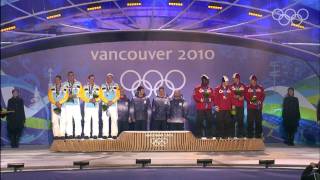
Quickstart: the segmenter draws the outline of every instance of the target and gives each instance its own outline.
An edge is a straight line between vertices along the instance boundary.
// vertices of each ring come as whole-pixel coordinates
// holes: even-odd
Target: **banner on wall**
[[[320,132],[319,128],[316,124],[316,105],[319,99],[319,79],[316,74],[303,60],[284,55],[277,54],[266,51],[235,46],[209,43],[193,42],[165,41],[130,41],[126,42],[109,42],[70,46],[39,51],[12,57],[1,60],[1,106],[6,107],[7,101],[11,96],[11,89],[19,88],[25,101],[25,110],[27,118],[25,130],[21,142],[23,144],[49,144],[52,139],[49,105],[47,97],[47,90],[55,75],[62,75],[64,82],[68,71],[74,71],[77,79],[85,85],[88,74],[94,74],[96,78],[96,83],[100,85],[104,82],[107,73],[113,73],[115,81],[124,87],[128,96],[132,96],[139,85],[143,85],[146,89],[146,94],[152,98],[156,95],[158,87],[164,86],[168,95],[172,95],[174,90],[181,90],[185,99],[192,104],[192,98],[193,88],[200,83],[200,75],[204,73],[208,74],[210,78],[210,83],[213,88],[220,83],[222,75],[226,75],[230,77],[236,72],[240,73],[243,82],[247,84],[251,72],[257,75],[259,83],[265,87],[267,95],[263,111],[264,123],[264,132],[267,142],[282,142],[281,127],[281,111],[282,99],[286,94],[287,88],[291,86],[296,89],[295,94],[299,99],[302,118],[296,140],[302,143],[320,143],[320,139],[314,135]],[[1,118],[1,140],[3,146],[9,143],[6,133],[6,120]],[[191,105],[191,113],[189,119],[189,129],[193,129],[195,111]]]

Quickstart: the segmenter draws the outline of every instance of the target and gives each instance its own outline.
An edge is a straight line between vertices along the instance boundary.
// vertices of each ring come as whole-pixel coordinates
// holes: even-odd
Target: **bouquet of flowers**
[[[93,95],[93,99],[95,99],[99,97],[95,92]],[[95,106],[95,102],[91,102],[94,104]]]
[[[204,97],[204,102],[209,102],[210,94],[208,91],[204,91],[203,95]]]
[[[236,88],[235,91],[235,95],[242,96],[242,91],[238,88]]]
[[[58,115],[62,114],[61,113],[61,108],[59,108],[57,107],[52,110]]]
[[[95,99],[99,97],[98,94],[94,93],[93,96],[94,100]]]
[[[236,114],[236,109],[233,107],[231,110],[231,115],[235,116]]]
[[[252,96],[253,97],[249,100],[254,104],[257,104],[257,96]]]
[[[108,106],[104,104],[102,106],[102,110],[105,111],[108,109]]]

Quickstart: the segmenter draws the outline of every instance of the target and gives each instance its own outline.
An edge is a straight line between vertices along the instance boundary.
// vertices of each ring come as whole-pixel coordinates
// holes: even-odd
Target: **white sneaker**
[[[212,137],[212,140],[216,140],[216,137]]]
[[[203,140],[208,139],[205,137],[200,138]]]

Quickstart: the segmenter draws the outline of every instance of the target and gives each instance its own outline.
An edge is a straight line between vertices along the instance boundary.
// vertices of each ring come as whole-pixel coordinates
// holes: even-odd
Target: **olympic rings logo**
[[[272,18],[277,21],[278,21],[280,25],[285,26],[292,24],[300,25],[303,21],[307,20],[309,16],[309,12],[304,8],[302,8],[297,11],[293,9],[290,8],[285,10],[285,11],[281,9],[277,8],[272,11]]]
[[[156,147],[163,147],[167,146],[167,145],[169,141],[169,139],[165,137],[159,137],[157,138],[152,138],[151,140],[151,144]]]
[[[168,71],[165,76],[161,75],[163,74],[157,70],[151,69],[144,73],[144,74],[141,78],[141,76],[137,71],[133,70],[127,70],[121,74],[120,79],[120,83],[122,87],[126,90],[131,92],[134,97],[135,91],[140,85],[143,85],[145,89],[149,91],[149,94],[146,96],[149,97],[153,94],[156,95],[157,93],[158,88],[165,85],[166,87],[172,91],[169,97],[173,96],[175,90],[180,90],[185,86],[186,82],[186,77],[185,75],[182,71],[175,69]],[[124,82],[124,77],[128,75],[128,74],[132,74],[136,76],[138,79],[134,81],[130,87],[126,86]],[[182,77],[182,81],[178,82],[182,82],[180,86],[176,87],[176,86],[172,80],[169,80],[169,77],[175,73]],[[152,85],[152,83],[146,79],[151,73],[155,74],[160,77],[160,80],[159,80]]]

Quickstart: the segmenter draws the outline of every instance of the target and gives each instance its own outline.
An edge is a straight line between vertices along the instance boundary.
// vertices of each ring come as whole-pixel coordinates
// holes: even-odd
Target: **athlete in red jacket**
[[[212,124],[213,118],[212,113],[213,99],[214,93],[213,89],[209,86],[209,77],[206,75],[202,75],[201,78],[201,85],[197,86],[194,90],[193,98],[196,104],[197,113],[196,124],[195,136],[199,138],[202,137],[202,131],[205,130],[205,136],[209,138],[213,137],[213,122]],[[206,121],[206,126],[204,129],[204,121]]]
[[[246,87],[240,80],[240,74],[238,73],[234,73],[233,76],[233,84],[231,85],[231,89],[234,95],[235,114],[233,116],[234,121],[233,128],[237,127],[236,128],[236,137],[240,138],[245,136],[244,133],[243,118],[244,120],[244,94]]]
[[[234,95],[229,85],[228,86],[229,80],[227,76],[223,76],[222,79],[221,85],[215,88],[214,104],[216,105],[217,117],[217,137],[220,138],[225,138],[232,137],[234,133],[233,126],[233,121],[231,117],[231,111],[233,104],[233,97]]]
[[[245,94],[245,98],[247,102],[247,120],[248,126],[247,128],[248,138],[254,138],[252,137],[261,138],[262,134],[262,110],[263,102],[265,97],[264,88],[261,86],[257,84],[257,78],[255,75],[251,75],[249,79],[250,79],[250,84],[246,88]]]

